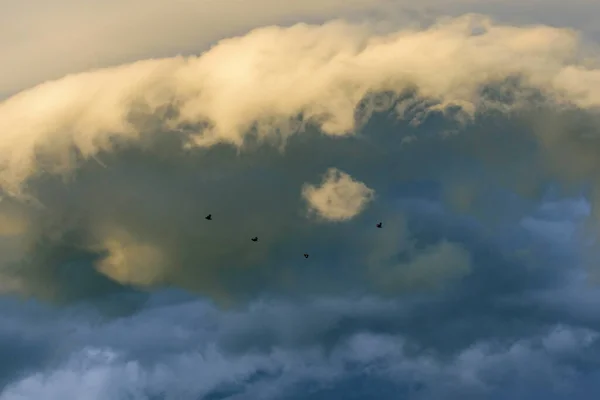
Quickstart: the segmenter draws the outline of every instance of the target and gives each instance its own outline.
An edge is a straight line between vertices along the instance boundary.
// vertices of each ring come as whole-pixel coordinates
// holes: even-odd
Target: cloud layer
[[[443,19],[429,28],[380,33],[370,24],[353,25],[339,20],[320,25],[260,28],[242,36],[223,40],[201,56],[151,60],[74,75],[29,89],[0,104],[0,184],[6,195],[0,206],[7,249],[1,268],[7,290],[67,301],[122,290],[172,284],[226,301],[263,292],[276,293],[421,290],[469,273],[473,259],[464,238],[417,232],[396,215],[415,213],[397,203],[412,182],[435,182],[441,194],[429,198],[477,217],[485,224],[495,223],[501,206],[503,223],[518,222],[554,183],[564,190],[581,190],[596,183],[596,111],[600,101],[600,74],[594,54],[583,52],[576,32],[543,26],[515,27],[495,24],[485,17],[470,15],[455,19]],[[387,218],[385,239],[372,229],[375,222]],[[327,221],[345,221],[343,225],[322,225],[310,212]],[[202,217],[210,212],[216,218],[209,224]],[[297,255],[312,253],[310,264]],[[509,201],[511,189],[521,197]],[[248,241],[258,235],[260,246]],[[336,279],[342,270],[347,279]]]
[[[56,0],[50,8],[43,0],[24,0],[18,3],[2,0],[0,5],[5,11],[0,17],[0,46],[3,50],[3,63],[0,67],[0,98],[17,92],[40,82],[59,78],[65,75],[149,58],[196,54],[205,50],[217,40],[240,34],[254,28],[275,24],[289,25],[300,22],[322,23],[332,18],[347,18],[357,21],[367,18],[391,28],[401,25],[425,25],[435,17],[452,15],[457,16],[470,12],[492,15],[509,24],[544,24],[554,26],[569,26],[579,29],[596,38],[600,38],[594,16],[600,11],[600,7],[594,0],[573,0],[567,3],[557,0],[508,0],[456,0],[451,2],[436,0],[421,1],[417,4],[407,0],[345,0],[309,1],[291,0],[283,4],[273,0],[222,1],[218,2],[177,0],[173,2],[158,0],[89,1],[84,3],[70,0]]]
[[[98,58],[90,64],[89,53],[16,75],[14,85],[0,84],[0,93],[41,77],[89,69],[21,91],[0,104],[0,400],[85,398],[96,399],[269,399],[376,398],[413,399],[598,398],[599,388],[597,249],[600,155],[600,55],[579,31],[540,25],[511,25],[474,14],[403,23],[390,13],[382,23],[378,13],[390,11],[404,2],[329,1],[277,4],[269,0],[241,3],[239,13],[218,29],[212,24],[234,7],[186,2],[169,3],[172,19],[167,18],[163,3],[131,1],[93,5],[83,10],[62,0],[56,21],[83,27],[68,45],[85,40]],[[456,12],[505,5],[463,1],[443,6]],[[37,30],[9,51],[32,53]],[[106,46],[106,20],[123,40]],[[61,31],[44,41],[51,52]],[[199,47],[207,50],[194,56],[167,57],[175,53],[193,54]],[[52,28],[50,19],[40,22],[39,32]],[[88,13],[97,14],[96,24],[85,23]],[[374,14],[354,22],[367,9]],[[134,34],[123,37],[124,25]],[[349,18],[324,22],[332,16]]]
[[[114,142],[143,141],[152,133],[139,124],[161,121],[154,129],[182,130],[194,146],[207,146],[222,142],[242,145],[246,134],[253,131],[262,139],[282,140],[308,123],[315,124],[328,135],[345,135],[356,129],[356,107],[368,94],[388,92],[398,96],[413,89],[419,97],[435,103],[426,109],[442,109],[455,104],[471,117],[477,108],[495,106],[481,95],[483,86],[518,78],[521,86],[538,90],[558,102],[587,108],[599,106],[598,73],[589,57],[578,56],[577,37],[574,32],[541,26],[521,28],[495,25],[483,18],[468,17],[443,21],[424,31],[405,30],[381,36],[373,33],[368,25],[356,26],[334,21],[321,26],[298,25],[288,28],[269,27],[256,30],[243,37],[224,40],[200,57],[142,61],[121,67],[75,75],[25,91],[2,103],[0,112],[5,140],[0,149],[3,187],[14,190],[39,168],[34,159],[35,155],[49,157],[46,169],[60,171],[72,166],[69,155],[73,145],[85,158],[112,147]],[[518,104],[526,100],[518,97],[510,100]],[[374,109],[367,106],[365,118]]]
[[[18,319],[7,313],[2,328],[4,341],[24,349],[14,359],[27,359],[27,351],[39,355],[33,363],[23,362],[13,380],[0,394],[2,400],[25,399],[43,397],[50,400],[68,397],[148,399],[183,396],[226,399],[319,398],[326,396],[437,399],[477,398],[483,396],[494,398],[542,396],[559,399],[575,396],[588,397],[598,391],[597,374],[589,371],[598,368],[598,334],[588,328],[552,324],[514,339],[478,337],[470,346],[447,350],[448,336],[424,345],[418,332],[403,331],[402,325],[416,321],[412,307],[397,301],[322,299],[303,304],[260,302],[235,312],[224,312],[205,302],[182,297],[175,303],[165,305],[158,295],[157,301],[133,317],[97,325],[80,312],[70,314],[70,318],[39,319],[42,309],[17,307],[22,315]],[[453,319],[443,317],[435,323],[439,330]],[[469,322],[478,322],[469,315]],[[9,325],[13,335],[7,335]]]

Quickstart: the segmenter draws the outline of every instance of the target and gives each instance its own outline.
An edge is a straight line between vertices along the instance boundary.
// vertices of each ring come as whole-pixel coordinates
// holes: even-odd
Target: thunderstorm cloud
[[[0,400],[43,399],[396,399],[596,399],[600,394],[600,300],[597,240],[600,223],[600,34],[590,16],[600,12],[596,1],[468,0],[428,0],[417,6],[404,0],[239,1],[56,1],[52,7],[38,0],[0,1],[0,45],[3,55],[0,67]]]

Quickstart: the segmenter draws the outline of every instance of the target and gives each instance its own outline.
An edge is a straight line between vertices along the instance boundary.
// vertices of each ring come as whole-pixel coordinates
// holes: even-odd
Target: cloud
[[[58,172],[72,167],[71,145],[85,158],[112,147],[114,143],[144,140],[148,133],[135,124],[135,115],[160,117],[166,129],[186,132],[193,146],[207,146],[222,142],[242,145],[246,133],[253,128],[261,139],[281,140],[309,123],[315,123],[328,135],[347,135],[355,128],[355,109],[370,92],[391,92],[399,95],[414,88],[419,96],[436,102],[433,110],[459,104],[470,115],[481,105],[491,106],[480,94],[480,87],[518,76],[524,85],[539,89],[561,102],[568,102],[584,108],[599,106],[597,71],[576,62],[577,38],[574,32],[542,26],[520,28],[495,25],[488,20],[469,17],[443,21],[425,31],[405,30],[381,36],[372,34],[368,26],[333,22],[320,26],[298,25],[288,28],[270,27],[258,29],[245,36],[224,40],[200,57],[149,60],[110,69],[70,76],[20,93],[0,105],[4,140],[0,151],[2,187],[13,190],[40,168],[33,155],[49,158],[45,170]],[[482,35],[472,35],[474,25],[485,29]]]
[[[460,247],[447,242],[442,242],[438,244],[425,249],[416,255],[410,262],[398,263],[387,270],[380,273],[384,287],[391,287],[397,290],[398,288],[415,289],[425,287],[442,283],[443,280],[463,275],[469,272],[470,264],[469,253]],[[375,265],[380,268],[386,264],[380,262]]]
[[[201,56],[154,59],[70,76],[29,89],[0,104],[0,181],[10,219],[28,221],[0,270],[12,289],[28,295],[69,301],[111,293],[167,285],[185,288],[228,302],[267,293],[339,293],[357,290],[381,291],[383,281],[390,295],[427,288],[454,287],[478,272],[470,242],[453,231],[431,232],[433,222],[403,225],[400,218],[450,218],[436,214],[435,207],[452,207],[493,228],[519,222],[544,195],[547,182],[575,191],[596,181],[595,124],[599,89],[595,83],[594,53],[581,55],[578,36],[573,31],[542,26],[516,27],[495,24],[485,17],[470,15],[455,19],[443,19],[426,29],[408,29],[383,33],[372,25],[334,21],[325,24],[259,28],[243,36],[223,40]],[[343,224],[321,225],[306,217],[306,198],[323,218],[345,220]],[[397,201],[411,197],[430,215]],[[321,202],[332,188],[334,209]],[[385,219],[385,235],[372,228]],[[203,220],[211,212],[213,222]]]
[[[363,183],[353,180],[351,176],[334,168],[330,168],[324,175],[320,186],[305,184],[302,189],[302,196],[308,203],[310,211],[314,211],[321,217],[327,220],[334,221],[345,221],[351,219],[361,212],[374,197],[374,191],[368,187]]]
[[[79,3],[71,0],[60,0],[51,7],[37,0],[29,0],[15,5],[4,0],[0,3],[5,10],[0,20],[3,30],[0,35],[0,42],[6,62],[1,68],[0,93],[10,93],[50,79],[55,79],[68,74],[150,58],[174,56],[178,54],[193,54],[205,50],[217,40],[242,33],[257,27],[278,23],[288,24],[310,19],[319,22],[326,19],[389,8],[388,2],[357,0],[294,1],[284,4],[271,0],[233,1],[216,3],[207,1],[193,2],[181,0],[168,4],[159,0],[146,1],[134,0]]]
[[[436,17],[476,12],[491,15],[507,24],[545,24],[553,26],[569,26],[599,37],[593,16],[599,12],[599,6],[592,0],[573,0],[567,5],[559,0],[546,0],[541,10],[537,0],[508,1],[504,0],[465,0],[451,2],[436,0],[421,1],[417,4],[407,0],[366,1],[362,0],[289,1],[284,4],[273,0],[247,0],[240,2],[179,1],[175,2],[127,0],[82,3],[70,0],[56,0],[51,8],[41,0],[25,0],[17,4],[4,0],[0,3],[5,11],[0,18],[0,44],[5,62],[0,67],[0,96],[14,93],[36,84],[68,74],[131,62],[141,59],[194,54],[205,50],[217,40],[246,32],[257,27],[274,24],[288,25],[299,22],[320,23],[332,18],[346,18],[353,20],[368,18],[393,27],[423,24]]]
[[[4,213],[0,214],[0,237],[12,236],[16,236],[26,231],[27,227],[26,222],[16,214],[9,212]]]
[[[567,242],[540,245],[523,239],[524,226],[490,239],[479,226],[472,227],[465,216],[450,216],[421,200],[402,207],[407,216],[386,219],[385,235],[368,233],[343,247],[337,242],[340,233],[351,229],[352,236],[360,234],[354,225],[345,225],[325,245],[355,254],[369,254],[381,273],[378,277],[400,284],[410,283],[410,276],[394,281],[404,271],[385,269],[399,259],[408,272],[431,274],[386,298],[376,291],[374,296],[311,296],[299,300],[268,296],[225,309],[189,294],[155,291],[135,306],[133,314],[99,318],[98,311],[83,303],[54,309],[31,302],[10,302],[0,297],[0,351],[26,347],[31,353],[20,352],[11,369],[0,364],[0,380],[7,383],[0,395],[2,399],[62,396],[77,396],[81,392],[105,397],[127,395],[142,399],[162,394],[244,398],[322,395],[343,396],[349,391],[368,397],[391,398],[405,392],[427,399],[442,396],[511,396],[525,391],[530,395],[554,395],[556,399],[596,391],[598,313],[594,312],[600,299],[595,290],[572,277],[574,261],[560,252],[568,250]],[[545,221],[570,215],[576,220],[584,204],[573,202],[547,202],[534,216]],[[312,280],[299,282],[308,293],[307,283],[317,286],[328,277],[319,269],[304,263],[301,268]],[[328,259],[325,265],[338,280],[352,280],[351,264],[341,261],[342,269]],[[513,239],[518,246],[531,245],[532,258],[526,263],[509,257]],[[451,285],[447,283],[456,271],[460,277],[464,264],[452,263],[465,255],[460,249],[468,249],[470,272]],[[107,307],[122,312],[127,298],[116,296]],[[422,290],[443,281],[442,290]],[[46,286],[55,283],[46,272]],[[118,232],[110,232],[114,236],[129,244]],[[316,229],[316,242],[325,239]],[[262,290],[270,284],[267,278],[261,284]],[[199,380],[196,375],[206,369]]]
[[[598,53],[581,32],[544,25],[513,25],[507,13],[516,3],[460,1],[448,6],[432,0],[423,4],[446,14],[491,9],[502,18],[493,21],[480,15],[404,21],[396,14],[379,17],[404,2],[306,2],[300,3],[242,2],[236,16],[222,18],[234,6],[182,2],[165,4],[131,1],[81,6],[62,0],[49,11],[17,4],[0,17],[14,42],[4,55],[29,55],[0,67],[18,70],[0,88],[11,90],[69,71],[80,72],[21,91],[0,105],[0,399],[104,397],[295,398],[348,398],[348,393],[365,398],[582,398],[598,392],[599,290],[590,279],[597,270],[598,196],[600,97]],[[518,13],[524,23],[552,20],[562,8],[594,9],[581,1],[564,6],[551,1],[542,12]],[[13,66],[52,53],[57,61],[26,69]],[[21,13],[37,23],[18,43]],[[67,45],[72,57],[58,57],[56,43]]]
[[[158,248],[143,243],[139,243],[125,232],[113,232],[103,236],[105,239],[98,251],[107,251],[107,256],[99,261],[97,265],[98,271],[121,283],[130,284],[147,285],[152,284],[163,279],[163,267],[165,264],[164,256]]]
[[[39,324],[39,310],[21,309],[20,324],[30,320],[33,327],[39,325],[47,340],[38,347],[60,346],[60,357],[44,354],[9,384],[0,393],[0,399],[7,400],[44,396],[49,399],[80,396],[148,398],[165,394],[169,396],[186,395],[226,398],[300,398],[318,394],[344,397],[350,392],[364,397],[397,398],[398,393],[426,399],[475,397],[484,395],[496,398],[525,392],[529,395],[546,394],[561,398],[581,393],[583,387],[588,395],[599,390],[593,368],[597,368],[598,334],[593,330],[554,324],[535,334],[524,335],[516,340],[479,340],[450,354],[441,354],[436,347],[422,347],[410,333],[377,331],[382,321],[390,322],[406,319],[406,302],[336,299],[314,301],[298,305],[270,301],[257,303],[239,311],[222,311],[202,301],[188,299],[176,304],[150,307],[125,320],[114,320],[98,325],[93,316],[70,312],[70,318],[48,318]],[[348,329],[345,336],[336,336],[342,319],[354,317],[367,325]],[[257,332],[267,346],[257,347]],[[26,329],[24,325],[13,326],[14,333]],[[240,349],[231,348],[230,343],[242,344]],[[36,343],[37,337],[29,337],[29,343]],[[13,322],[7,313],[5,322]]]

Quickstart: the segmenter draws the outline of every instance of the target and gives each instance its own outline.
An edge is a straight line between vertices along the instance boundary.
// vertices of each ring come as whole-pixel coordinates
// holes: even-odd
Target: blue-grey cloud
[[[600,296],[594,282],[598,220],[598,129],[600,97],[598,57],[573,31],[545,26],[514,27],[472,15],[409,29],[335,21],[320,25],[266,27],[223,41],[198,57],[156,59],[70,76],[29,89],[0,104],[0,291],[29,301],[1,298],[0,353],[0,399],[83,397],[153,399],[187,397],[207,399],[363,397],[424,399],[588,396],[597,392],[599,318],[595,313]]]

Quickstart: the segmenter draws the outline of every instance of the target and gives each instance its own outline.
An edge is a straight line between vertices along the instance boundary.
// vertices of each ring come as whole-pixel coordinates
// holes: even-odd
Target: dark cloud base
[[[423,113],[425,103],[410,95],[396,100],[382,94],[364,101],[355,114],[358,122],[365,121],[357,136],[348,138],[331,138],[308,126],[308,131],[290,138],[283,151],[277,142],[265,145],[250,138],[241,152],[226,144],[203,150],[182,151],[185,134],[164,131],[164,121],[177,110],[151,115],[140,112],[131,118],[147,135],[139,148],[117,143],[117,151],[86,162],[66,180],[45,175],[29,183],[30,190],[45,207],[32,214],[36,230],[27,266],[17,268],[36,294],[65,301],[113,292],[120,289],[90,266],[107,254],[96,232],[99,225],[117,226],[138,241],[163,248],[167,261],[161,267],[159,284],[178,287],[233,301],[240,296],[247,300],[263,292],[306,293],[308,287],[317,292],[352,291],[373,280],[364,276],[369,259],[377,251],[381,233],[371,229],[376,221],[384,220],[388,229],[411,218],[409,210],[402,209],[402,203],[416,197],[442,203],[446,213],[466,213],[490,232],[509,228],[554,192],[554,197],[583,195],[595,181],[596,161],[595,115],[571,110],[560,111],[533,95],[536,107],[507,114],[493,111],[478,114],[473,122],[463,127],[459,122],[461,110]],[[300,194],[303,183],[317,183],[324,172],[334,166],[376,190],[376,199],[364,213],[350,222],[329,224],[306,218],[306,206]],[[409,240],[415,225],[430,223],[423,220],[385,240],[388,248],[395,241],[411,241],[419,248],[441,241],[447,233],[429,231]],[[405,120],[397,120],[387,111],[370,116],[376,102],[385,109],[404,108]],[[505,89],[501,98],[492,89],[487,97],[510,104],[512,91]],[[65,163],[77,162],[76,152],[64,154]],[[259,235],[261,246],[252,246],[248,238]],[[216,216],[210,226],[203,218],[208,212]],[[408,255],[399,251],[389,255],[399,260]],[[305,251],[313,255],[308,263],[301,256]]]
[[[185,299],[163,302],[177,293],[155,293],[153,302],[134,316],[100,322],[87,310],[53,312],[52,317],[37,322],[35,312],[20,308],[18,318],[5,318],[3,327],[12,322],[14,330],[28,339],[4,336],[6,345],[14,348],[25,341],[28,351],[18,352],[19,369],[3,375],[3,382],[12,381],[0,395],[2,399],[31,398],[57,399],[64,395],[108,399],[166,399],[184,396],[201,399],[289,398],[294,399],[317,399],[333,396],[347,398],[398,398],[415,399],[460,398],[528,398],[542,395],[561,400],[574,395],[586,397],[597,392],[598,347],[594,330],[557,323],[539,323],[537,333],[517,328],[519,338],[489,337],[483,332],[471,342],[447,351],[446,338],[425,341],[420,338],[426,330],[442,331],[455,316],[426,315],[430,309],[404,302],[372,299],[323,299],[300,303],[273,301],[254,303],[237,311],[224,312],[201,300]],[[485,318],[467,313],[464,318],[473,333],[486,323]],[[400,326],[412,322],[417,311],[430,325],[411,331]],[[554,311],[554,317],[560,320],[560,312]]]
[[[28,212],[36,221],[29,261],[15,268],[36,300],[3,299],[0,329],[0,400],[85,398],[96,399],[366,399],[465,399],[596,398],[600,390],[597,382],[600,291],[581,277],[590,271],[589,258],[582,256],[583,241],[597,170],[597,115],[547,105],[539,101],[537,107],[506,114],[488,111],[465,126],[443,114],[420,115],[421,102],[412,102],[403,121],[383,112],[367,118],[357,111],[357,120],[366,121],[356,138],[328,138],[313,128],[290,139],[282,153],[277,146],[260,146],[251,139],[241,152],[224,145],[205,150],[181,151],[182,135],[164,132],[160,119],[138,117],[151,134],[139,149],[120,144],[120,151],[98,156],[104,165],[89,159],[66,181],[44,175],[29,185],[45,208]],[[160,282],[150,287],[117,283],[93,269],[94,262],[107,255],[98,243],[98,224],[117,224],[137,240],[162,246],[168,256]],[[376,190],[375,203],[351,222],[328,224],[306,217],[299,191],[304,182],[315,183],[328,167],[337,167]],[[459,274],[419,260],[442,249],[445,242],[468,254],[468,268]],[[406,268],[394,286],[377,286],[384,280],[392,281],[397,264]],[[254,234],[260,237],[260,248],[248,241]],[[216,217],[209,226],[203,217],[210,212]],[[377,220],[384,220],[385,230],[373,227]],[[412,265],[420,266],[417,275],[408,274]],[[390,105],[409,104],[403,98]],[[311,252],[310,263],[301,256]]]

